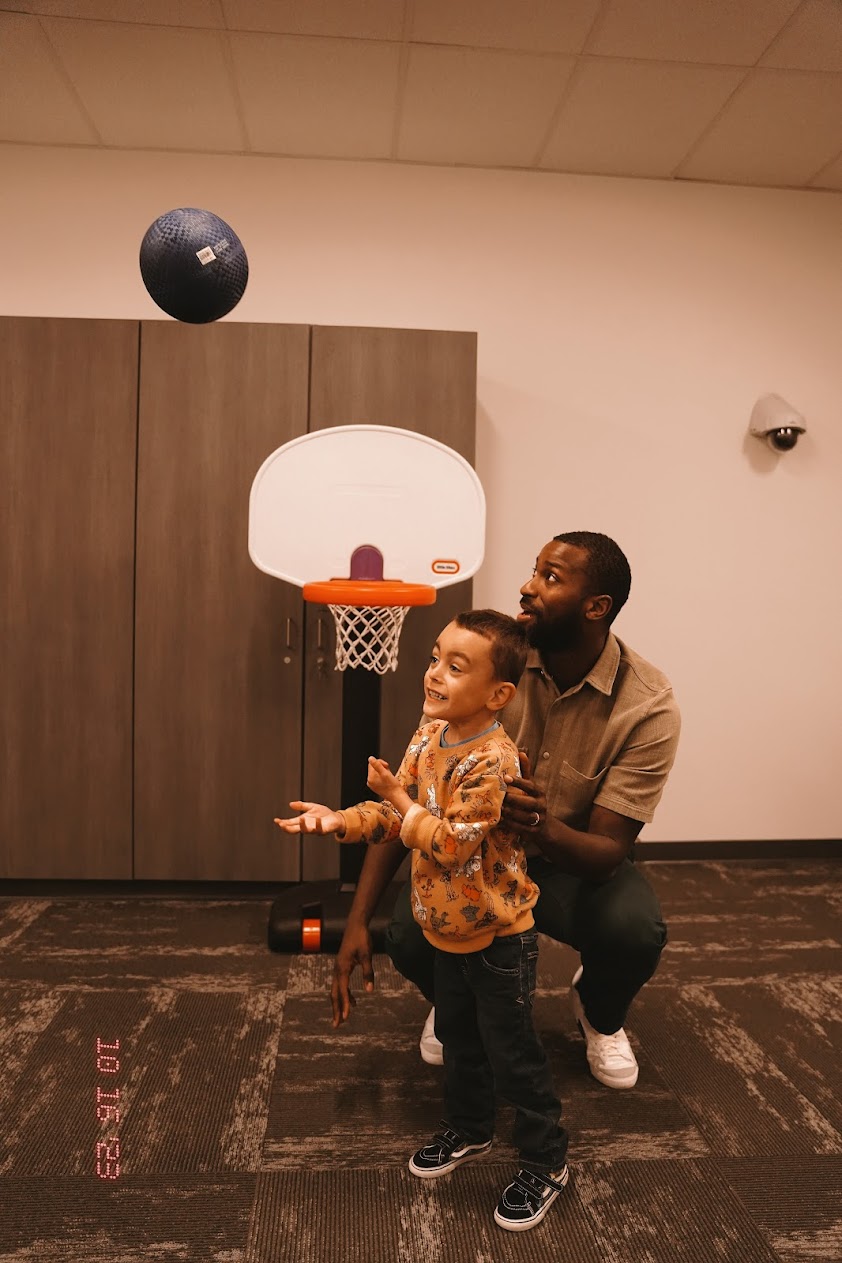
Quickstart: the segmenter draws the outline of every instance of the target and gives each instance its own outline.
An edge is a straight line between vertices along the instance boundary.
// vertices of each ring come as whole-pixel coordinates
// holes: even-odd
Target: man
[[[503,725],[522,753],[521,777],[510,780],[501,823],[522,833],[530,872],[542,892],[534,909],[536,930],[579,951],[582,962],[570,986],[573,1009],[586,1043],[591,1074],[611,1088],[631,1088],[637,1082],[638,1066],[623,1027],[632,999],[654,973],[667,935],[655,894],[633,863],[633,846],[643,823],[651,821],[675,757],[681,721],[670,683],[663,674],[616,638],[610,627],[628,597],[631,579],[628,561],[613,539],[593,532],[572,532],[556,536],[540,552],[532,576],[521,589],[521,615],[532,648],[516,696],[500,715]],[[346,1020],[355,1001],[348,984],[353,967],[360,964],[366,991],[374,990],[369,923],[378,901],[406,853],[401,842],[368,850],[335,966],[331,993],[334,1027]],[[433,954],[411,915],[407,883],[398,896],[385,947],[397,968],[433,1002]],[[433,1010],[422,1033],[421,1056],[431,1063],[441,1062],[441,1047],[435,1037]]]

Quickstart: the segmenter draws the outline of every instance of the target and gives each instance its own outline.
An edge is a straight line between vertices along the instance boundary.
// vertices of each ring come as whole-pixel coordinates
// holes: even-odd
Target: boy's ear
[[[495,711],[501,709],[507,705],[514,697],[516,693],[516,686],[510,682],[498,682],[487,704],[490,711]]]

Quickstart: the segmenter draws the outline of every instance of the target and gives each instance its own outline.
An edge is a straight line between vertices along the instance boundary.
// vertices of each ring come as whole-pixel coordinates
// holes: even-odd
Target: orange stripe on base
[[[302,920],[302,951],[305,953],[318,953],[321,949],[321,919],[306,918]]]

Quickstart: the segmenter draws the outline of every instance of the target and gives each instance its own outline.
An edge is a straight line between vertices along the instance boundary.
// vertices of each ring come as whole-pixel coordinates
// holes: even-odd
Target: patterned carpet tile
[[[842,973],[842,908],[839,904],[842,881],[842,861],[826,860],[800,865],[794,862],[774,864],[732,861],[716,863],[685,861],[641,864],[641,869],[658,894],[669,933],[668,943],[651,986],[671,986],[679,983],[734,979],[776,978],[793,973]]]
[[[842,946],[836,938],[817,937],[815,927],[807,922],[764,917],[709,916],[683,919],[666,911],[669,939],[651,985],[666,986],[728,979],[750,980],[760,975],[775,979],[791,973],[842,973]]]
[[[778,1263],[776,1254],[718,1170],[718,1163],[712,1159],[693,1159],[679,1162],[647,1161],[584,1164],[576,1169],[577,1193],[590,1218],[594,1235],[599,1242],[604,1263]]]
[[[53,990],[17,987],[2,992],[0,1111],[4,1124],[0,1137],[0,1175],[91,1175],[95,1168],[97,1145],[116,1133],[120,1142],[123,1170],[131,1174],[210,1171],[249,1171],[258,1170],[285,995],[266,987],[241,993],[201,991],[191,993],[160,987],[141,992]]]
[[[376,992],[365,995],[359,971],[351,984],[359,1001],[348,1024],[332,1029],[329,991],[334,965],[330,956],[284,956],[266,948],[269,900],[131,898],[0,898],[0,1118],[0,1263],[133,1263],[182,1259],[194,1263],[509,1263],[837,1263],[842,1256],[842,1163],[840,865],[836,861],[773,865],[681,862],[644,866],[661,899],[671,936],[660,970],[634,1003],[626,1027],[641,1067],[635,1091],[613,1092],[592,1079],[567,995],[577,953],[542,938],[535,1019],[550,1060],[570,1139],[571,1184],[542,1226],[526,1234],[504,1234],[490,1218],[496,1199],[515,1167],[511,1107],[500,1102],[493,1154],[440,1181],[419,1182],[406,1170],[407,1157],[439,1127],[443,1072],[420,1062],[417,1040],[429,1006],[383,955],[375,958]],[[96,1159],[112,1174],[118,1134],[120,1178],[99,1179]]]
[[[439,1179],[425,1181],[412,1177],[405,1163],[372,1170],[340,1170],[311,1173],[304,1162],[298,1169],[262,1175],[257,1191],[255,1225],[246,1263],[344,1263],[357,1260],[367,1263],[603,1263],[602,1247],[577,1196],[575,1174],[540,1225],[525,1233],[506,1232],[495,1224],[492,1213],[502,1190],[515,1173],[510,1163],[498,1163],[489,1155]]]
[[[782,1161],[771,1159],[725,1159],[721,1165],[723,1176],[742,1201],[784,1263],[815,1263],[818,1259],[836,1263],[842,1258],[842,1156],[829,1157],[804,1157]]]
[[[809,1095],[817,1089],[815,1072],[805,1075],[802,1059],[793,1051],[779,1050],[772,1040],[764,1045],[762,1033],[752,1034],[749,1013],[763,1012],[768,1004],[768,991],[764,986],[742,987],[693,984],[679,988],[645,988],[634,1003],[634,1029],[657,1073],[687,1111],[715,1154],[745,1155],[842,1153],[842,1134]],[[816,1034],[805,1061],[820,1060],[820,1035]],[[767,1025],[768,1018],[760,1017],[760,1025]]]
[[[717,1003],[728,1021],[738,1025],[757,1048],[761,1048],[779,1070],[835,1129],[842,1135],[842,1070],[839,1063],[842,1046],[842,977],[792,975],[777,979],[764,979],[738,986],[714,988]]]
[[[640,863],[640,869],[655,888],[660,898],[675,910],[689,912],[722,907],[729,909],[762,905],[770,910],[793,899],[807,897],[812,902],[833,898],[839,889],[842,860],[829,858],[825,860],[813,859],[800,863],[796,860],[767,861],[753,860],[701,861],[679,860]]]
[[[5,978],[59,983],[63,986],[143,985],[152,981],[176,984],[175,979],[203,977],[221,989],[272,982],[283,988],[290,957],[270,952],[266,946],[269,903],[232,900],[162,900],[139,897],[126,899],[0,900],[0,948]]]
[[[418,1053],[418,1036],[427,1007],[417,995],[390,992],[367,998],[348,1023],[335,1032],[329,1024],[322,995],[290,995],[286,1002],[264,1150],[264,1166],[278,1170],[297,1164],[303,1143],[310,1163],[323,1169],[336,1164],[349,1168],[402,1161],[431,1134],[443,1112],[443,1070],[423,1064]],[[614,1092],[595,1081],[588,1071],[584,1045],[567,1007],[553,995],[536,1001],[536,1024],[546,1048],[563,1108],[563,1116],[577,1160],[593,1157],[683,1157],[709,1154],[709,1146],[679,1100],[648,1064],[641,1048],[641,1080],[635,1092]],[[500,1101],[497,1134],[504,1144],[512,1129],[512,1110]]]
[[[113,1183],[96,1179],[4,1178],[0,1200],[0,1263],[245,1263],[257,1176],[251,1175],[192,1175],[188,1178],[121,1176]]]

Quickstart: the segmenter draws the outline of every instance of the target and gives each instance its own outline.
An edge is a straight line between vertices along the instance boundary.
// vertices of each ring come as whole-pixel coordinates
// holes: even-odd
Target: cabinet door
[[[334,327],[313,327],[309,430],[338,425],[381,424],[413,430],[443,442],[473,463],[475,451],[476,384],[476,333],[464,332]],[[468,581],[440,590],[435,605],[409,611],[401,636],[398,669],[383,676],[380,691],[380,754],[397,767],[423,708],[422,678],[435,637],[453,614],[472,605],[472,583]],[[343,690],[340,673],[334,671],[331,647],[327,672],[316,664],[321,657],[318,630],[333,643],[333,629],[323,630],[330,614],[320,606],[307,608],[303,774],[305,797],[339,805]],[[305,852],[303,875],[308,878],[334,876],[340,868],[336,844],[311,840]],[[369,750],[358,751],[362,768]]]
[[[138,467],[135,789],[135,877],[149,879],[296,880],[299,875],[299,842],[284,838],[271,821],[301,792],[302,606],[300,591],[257,570],[247,552],[250,484],[263,460],[277,447],[307,431],[309,327],[231,323],[196,326],[154,321],[142,323]]]
[[[136,407],[138,328],[137,322],[2,317],[0,329],[0,609],[0,876],[39,879],[121,879],[131,877],[131,826],[132,670]]]

